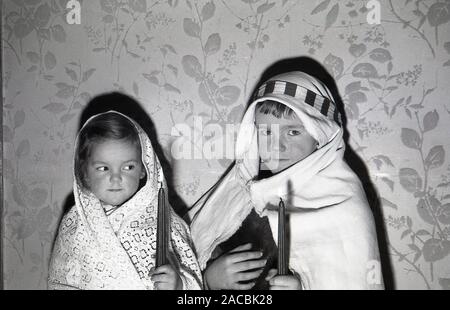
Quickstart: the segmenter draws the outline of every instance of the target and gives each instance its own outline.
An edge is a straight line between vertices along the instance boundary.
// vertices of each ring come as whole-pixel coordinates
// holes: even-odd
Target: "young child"
[[[345,147],[340,117],[330,93],[324,84],[303,72],[290,72],[273,77],[261,85],[245,113],[237,138],[235,152],[236,160],[228,173],[194,205],[190,211],[192,237],[203,273],[205,286],[211,289],[383,289],[377,241],[373,217],[361,184],[357,177],[343,160]],[[277,258],[278,204],[281,198],[285,202],[289,216],[290,241],[289,246],[289,275],[276,275]]]
[[[170,221],[169,264],[155,268],[156,242],[158,202],[158,177],[163,178],[160,163],[153,150],[150,140],[137,123],[118,112],[111,111],[91,117],[84,125],[78,135],[75,152],[74,175],[74,186],[75,206],[63,217],[55,243],[51,259],[48,284],[51,289],[200,289],[202,285],[200,270],[191,246],[189,227],[170,207],[166,199],[166,206],[170,208]]]

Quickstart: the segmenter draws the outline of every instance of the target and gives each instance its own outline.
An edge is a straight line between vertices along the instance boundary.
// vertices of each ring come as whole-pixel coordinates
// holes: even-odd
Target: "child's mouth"
[[[122,190],[123,189],[109,189],[108,191],[114,192],[118,192]]]

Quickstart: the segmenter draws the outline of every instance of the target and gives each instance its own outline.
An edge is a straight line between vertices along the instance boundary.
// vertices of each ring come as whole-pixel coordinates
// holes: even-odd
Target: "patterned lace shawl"
[[[62,219],[54,246],[50,263],[48,284],[50,289],[154,289],[154,285],[148,274],[155,264],[158,191],[158,173],[163,173],[158,159],[155,155],[150,141],[139,125],[130,119],[139,133],[142,150],[142,160],[147,173],[147,182],[130,200],[112,212],[106,215],[100,201],[91,193],[82,187],[74,175],[74,187],[75,205]],[[176,268],[183,282],[183,289],[200,289],[202,285],[200,271],[191,241],[189,228],[186,223],[170,208],[171,221],[170,226],[171,235],[169,248],[170,254],[169,260]],[[167,189],[166,181],[162,186]],[[118,113],[112,110],[108,113]],[[169,206],[166,195],[166,205]],[[85,123],[91,121],[94,116]]]

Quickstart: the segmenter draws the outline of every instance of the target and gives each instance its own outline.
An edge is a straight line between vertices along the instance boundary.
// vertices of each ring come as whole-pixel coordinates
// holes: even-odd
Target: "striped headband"
[[[334,102],[308,89],[293,83],[284,81],[277,80],[273,80],[265,83],[261,86],[255,94],[253,101],[265,96],[269,94],[283,94],[292,97],[300,99],[309,105],[315,108],[323,115],[329,119],[336,122],[339,126],[341,123],[341,117],[339,112],[336,108],[336,106]]]

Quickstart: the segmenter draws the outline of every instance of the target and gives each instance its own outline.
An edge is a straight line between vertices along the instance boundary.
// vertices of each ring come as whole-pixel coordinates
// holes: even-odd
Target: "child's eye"
[[[103,171],[101,172],[106,171],[108,170],[108,167],[104,166],[99,166],[101,167],[97,167],[96,170],[99,171]]]
[[[126,165],[125,167],[124,165],[124,170],[132,170],[136,167],[133,165]]]
[[[299,130],[289,130],[288,135],[291,136],[296,136],[301,134],[302,132]]]
[[[270,133],[272,133],[270,129],[263,129],[259,131],[261,132],[260,133],[263,135],[268,136],[272,134]]]

